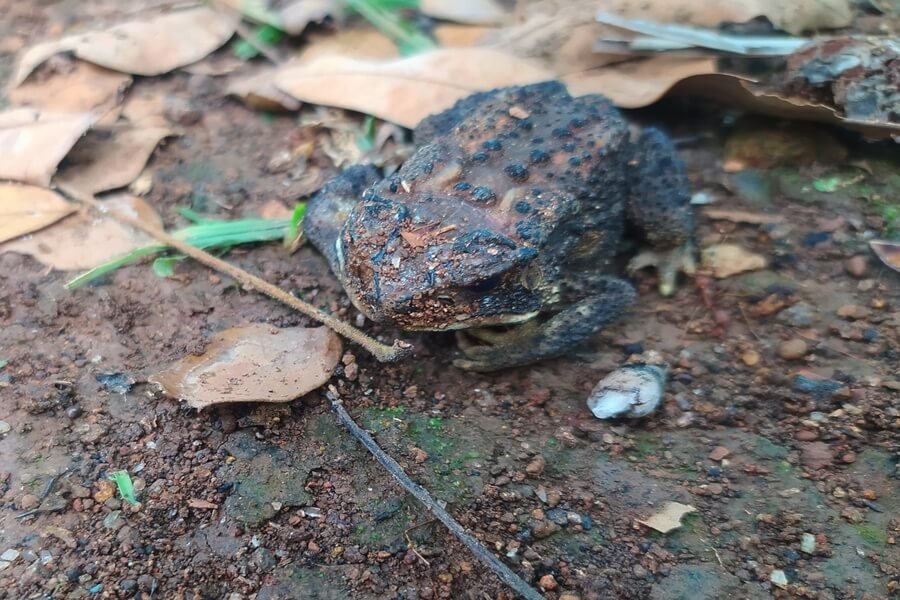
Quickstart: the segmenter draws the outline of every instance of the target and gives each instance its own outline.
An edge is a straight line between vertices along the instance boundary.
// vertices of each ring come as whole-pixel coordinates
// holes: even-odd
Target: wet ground
[[[365,328],[387,341],[402,336],[417,346],[415,357],[386,367],[351,345],[330,383],[359,423],[466,527],[525,579],[554,599],[886,598],[900,593],[900,276],[870,256],[867,239],[889,234],[900,174],[896,150],[833,134],[848,156],[804,165],[778,163],[726,174],[726,144],[740,129],[721,116],[683,120],[678,105],[634,115],[670,126],[691,169],[694,187],[715,197],[715,208],[784,215],[783,223],[763,225],[700,218],[701,247],[727,240],[768,257],[769,268],[720,280],[685,281],[673,299],[660,298],[651,273],[639,279],[640,299],[627,316],[566,358],[494,374],[466,374],[450,365],[457,352],[451,335],[406,335],[367,323]],[[144,383],[150,375],[187,354],[200,354],[212,333],[248,323],[310,324],[308,320],[195,264],[179,264],[175,278],[158,279],[146,264],[123,269],[97,285],[70,293],[62,287],[68,274],[49,271],[28,256],[0,253],[0,402],[0,493],[0,598],[472,598],[510,598],[509,592],[389,477],[338,424],[320,390],[286,405],[233,405],[196,413]],[[183,206],[222,217],[252,215],[271,199],[289,205],[335,171],[318,145],[305,169],[268,173],[273,157],[321,134],[290,115],[259,114],[223,97],[221,79],[180,73],[137,83],[134,90],[183,99],[201,115],[153,158],[154,185],[148,197],[170,227],[185,225],[175,210]],[[639,422],[601,422],[583,404],[594,384],[633,353],[652,348],[672,363],[664,404],[656,414]],[[307,246],[291,257],[270,244],[231,252],[228,260],[354,323],[358,317],[319,255]],[[672,500],[697,507],[676,530],[664,535],[638,523]],[[138,504],[122,503],[107,475],[125,468],[133,477]],[[0,55],[0,74],[7,74],[11,54]],[[135,381],[126,392],[110,383]],[[762,137],[769,121],[752,127]]]

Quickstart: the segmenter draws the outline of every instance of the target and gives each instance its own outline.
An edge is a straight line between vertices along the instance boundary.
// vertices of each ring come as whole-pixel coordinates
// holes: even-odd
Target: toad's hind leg
[[[629,265],[629,273],[650,266],[655,266],[659,271],[659,290],[665,296],[674,292],[678,271],[693,275],[696,269],[694,239],[695,218],[690,202],[690,186],[685,166],[670,139],[659,129],[647,128],[640,136],[634,145],[634,152],[628,164],[628,182],[630,194],[627,205],[626,214],[628,223],[643,237],[649,248],[635,257]]]
[[[566,308],[543,322],[529,322],[504,332],[494,331],[486,335],[480,332],[471,335],[461,331],[458,337],[460,346],[465,358],[454,361],[456,367],[476,371],[492,371],[526,364],[563,355],[572,348],[583,342],[602,327],[618,318],[634,300],[635,292],[629,282],[613,277],[597,277],[592,295]],[[483,345],[473,342],[472,337],[489,343]]]

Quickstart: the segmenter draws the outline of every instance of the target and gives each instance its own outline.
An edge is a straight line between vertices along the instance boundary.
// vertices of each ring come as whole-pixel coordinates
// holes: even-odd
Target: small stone
[[[836,315],[844,319],[855,320],[861,320],[866,319],[872,314],[868,308],[858,305],[850,304],[839,307],[837,311]]]
[[[581,600],[581,597],[575,594],[567,593],[565,593],[559,596],[559,600]]]
[[[81,407],[77,405],[73,405],[66,408],[65,413],[67,417],[71,419],[75,419],[79,417],[83,414]]]
[[[814,309],[809,303],[800,302],[780,312],[777,317],[778,321],[793,327],[803,328],[811,326],[813,322],[813,315]]]
[[[0,435],[7,433],[11,430],[11,426],[8,422],[1,420],[0,421]]]
[[[815,431],[806,429],[797,431],[794,436],[796,440],[806,442],[815,441],[818,437],[818,433]]]
[[[801,551],[807,554],[814,554],[816,547],[816,539],[814,535],[810,533],[803,533],[801,539]]]
[[[844,454],[841,458],[842,462],[846,464],[851,464],[855,462],[857,458],[856,453],[851,451]]]
[[[543,473],[544,469],[546,465],[546,461],[542,455],[537,455],[526,467],[526,473],[532,476],[538,476]]]
[[[148,574],[144,574],[139,576],[137,580],[138,585],[141,590],[149,593],[154,591],[157,586],[157,582],[155,578]]]
[[[772,583],[777,586],[781,588],[786,588],[788,584],[788,580],[786,575],[783,570],[777,569],[772,571],[769,578]]]
[[[834,457],[831,448],[825,442],[811,442],[802,445],[800,461],[803,466],[812,469],[820,469],[828,466],[832,464]]]
[[[539,581],[539,585],[542,589],[550,591],[555,589],[559,586],[552,574],[548,574],[541,577]]]
[[[754,366],[758,364],[760,360],[760,356],[758,352],[754,350],[747,350],[742,354],[741,358],[745,365],[750,366]]]
[[[808,353],[808,345],[803,339],[797,338],[792,338],[792,339],[781,342],[778,347],[778,355],[785,360],[795,360],[803,358]]]
[[[723,484],[716,483],[712,483],[707,486],[708,493],[715,495],[721,495],[724,490]]]
[[[0,560],[8,562],[12,562],[16,560],[20,556],[20,552],[14,549],[8,549],[1,554],[0,555]]]
[[[310,541],[308,544],[307,549],[310,553],[316,553],[320,552],[320,548],[318,544],[317,545],[314,541]]]
[[[562,497],[560,491],[552,490],[547,493],[547,505],[552,508],[557,506],[561,501]]]
[[[355,381],[358,377],[359,369],[358,364],[354,362],[348,365],[344,369],[344,373],[346,378],[351,381]]]
[[[421,464],[425,462],[428,458],[428,454],[423,450],[419,448],[415,447],[411,449],[412,458],[417,464]]]
[[[832,496],[836,498],[843,498],[847,496],[847,492],[843,488],[838,486],[834,488],[832,492]]]
[[[856,507],[848,506],[842,510],[841,517],[845,519],[849,522],[854,524],[863,522],[865,518],[864,514],[858,509]]]
[[[94,493],[94,500],[100,503],[106,502],[108,499],[113,498],[116,492],[116,486],[114,482],[106,479],[103,479],[96,482],[96,489]]]
[[[127,594],[131,594],[138,590],[138,585],[136,581],[132,579],[125,579],[119,582],[119,588]]]
[[[856,278],[861,279],[865,277],[867,269],[867,258],[863,255],[856,255],[846,260],[844,266],[847,273]]]
[[[546,520],[537,521],[533,528],[533,534],[536,539],[542,539],[552,535],[561,529],[561,527],[552,521]]]
[[[106,528],[115,530],[119,529],[124,525],[124,521],[120,518],[121,516],[121,511],[113,511],[106,515],[103,521],[103,524]]]
[[[867,500],[874,501],[878,499],[878,496],[876,491],[872,489],[866,488],[868,489],[864,489],[862,493],[864,498]]]
[[[25,494],[19,498],[18,503],[18,508],[21,510],[28,510],[33,509],[39,506],[40,501],[35,495],[31,494]]]
[[[709,459],[717,462],[722,460],[726,457],[730,455],[730,450],[723,446],[718,446],[711,451],[709,455]]]

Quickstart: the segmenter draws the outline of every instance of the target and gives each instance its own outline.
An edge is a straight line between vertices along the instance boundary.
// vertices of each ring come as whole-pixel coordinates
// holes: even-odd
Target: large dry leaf
[[[298,327],[280,329],[267,324],[254,324],[223,331],[215,335],[204,353],[199,356],[188,356],[149,378],[151,382],[160,385],[168,395],[186,401],[191,406],[198,409],[216,404],[238,402],[288,402],[322,386],[331,376],[342,353],[341,339],[327,327],[308,328]]]
[[[13,78],[14,85],[21,84],[36,67],[55,54],[72,51],[79,58],[117,71],[147,76],[163,74],[176,68],[197,62],[232,38],[239,19],[238,15],[214,10],[205,5],[146,17],[101,30],[75,35],[36,45],[23,54]]]
[[[766,257],[748,250],[735,244],[722,243],[706,247],[702,250],[701,257],[703,266],[711,271],[716,278],[727,278],[737,274],[749,271],[764,269],[768,264]]]
[[[126,125],[101,130],[97,129],[92,131],[73,148],[67,159],[66,164],[56,176],[55,180],[86,193],[94,194],[127,186],[138,177],[155,149],[161,140],[175,134],[172,130],[162,127],[141,127]]]
[[[276,74],[275,85],[301,101],[359,111],[412,128],[424,117],[450,107],[458,100],[475,92],[499,87],[532,83],[553,78],[552,74],[538,65],[495,50],[484,48],[458,48],[437,50],[407,58],[383,61],[368,61],[337,56],[324,56],[307,64],[284,68]]]
[[[28,233],[34,232],[54,223],[76,211],[78,207],[63,198],[54,192],[41,187],[8,183],[0,183],[0,242],[4,242]]]
[[[41,230],[31,235],[0,245],[0,252],[15,252],[30,255],[45,265],[58,270],[87,270],[155,241],[129,226],[120,223],[107,214],[99,215],[92,211],[86,211],[79,215],[65,220],[53,227]],[[123,193],[111,196],[103,201],[109,212],[123,211],[125,214],[162,228],[162,220],[149,204],[137,197]]]
[[[11,104],[19,106],[28,106],[50,112],[75,113],[90,112],[119,104],[121,94],[131,82],[131,76],[80,61],[73,61],[66,72],[42,73],[40,78],[33,78],[20,86],[9,90],[8,94]]]
[[[10,180],[47,186],[59,163],[81,137],[100,116],[96,113],[64,113],[42,112],[32,108],[18,108],[0,114],[0,167],[0,179]]]
[[[813,102],[807,99],[781,95],[765,89],[744,76],[725,73],[716,73],[689,77],[677,83],[672,90],[672,94],[705,97],[732,107],[786,119],[812,121],[838,125],[876,139],[900,136],[900,123],[868,121],[849,119],[840,115],[835,108]]]
[[[842,27],[851,24],[852,11],[848,0],[795,0],[791,2],[780,0],[744,0],[740,2],[714,2],[707,0],[645,0],[639,3],[628,0],[602,0],[596,4],[598,11],[608,12],[631,18],[642,18],[662,23],[680,23],[711,27],[717,27],[724,23],[743,23],[764,15],[777,27],[794,34],[809,30]]]
[[[494,0],[420,0],[419,9],[422,13],[431,17],[461,23],[479,25],[489,25],[500,24],[510,20],[512,15]]]
[[[566,74],[561,77],[572,95],[578,96],[594,93],[602,94],[608,97],[618,106],[625,108],[637,108],[646,106],[655,102],[663,96],[678,82],[689,77],[716,72],[716,60],[712,58],[681,58],[666,56],[659,56],[637,61],[631,61],[576,73]]]

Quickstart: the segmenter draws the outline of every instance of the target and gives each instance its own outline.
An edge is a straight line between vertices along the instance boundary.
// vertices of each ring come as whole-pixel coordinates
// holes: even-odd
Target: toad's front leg
[[[460,348],[466,357],[453,361],[457,367],[475,371],[491,371],[528,364],[542,360],[561,356],[587,339],[605,325],[617,319],[634,300],[635,294],[633,287],[628,282],[614,277],[604,276],[596,280],[593,294],[555,314],[543,322],[532,321],[505,331],[491,330],[486,335],[477,330],[471,334],[460,332],[458,336]],[[490,343],[478,343],[474,340],[486,341]]]
[[[674,292],[678,271],[691,275],[696,271],[694,236],[695,222],[693,210],[690,204],[690,186],[684,163],[679,157],[670,139],[662,132],[656,129],[646,129],[634,144],[633,156],[628,164],[628,179],[630,194],[627,206],[627,220],[641,235],[649,247],[633,258],[628,267],[629,274],[651,265],[659,270],[659,289],[661,294],[670,295]]]

